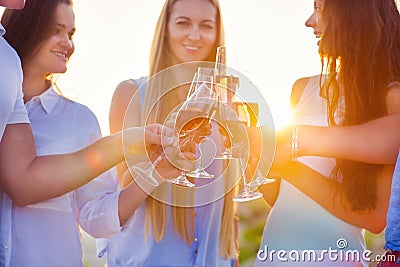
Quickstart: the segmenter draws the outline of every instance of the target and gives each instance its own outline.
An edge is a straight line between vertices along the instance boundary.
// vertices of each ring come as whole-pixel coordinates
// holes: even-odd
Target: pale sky
[[[292,85],[297,78],[317,74],[320,70],[320,63],[317,51],[317,42],[311,29],[305,27],[304,22],[311,15],[313,8],[313,0],[288,0],[284,1],[274,0],[220,0],[226,33],[228,65],[242,72],[252,80],[263,94],[270,106],[275,123],[279,126],[288,122],[289,98]],[[108,134],[108,115],[112,94],[117,84],[123,80],[147,75],[149,51],[155,25],[164,0],[74,0],[77,30],[75,38],[76,51],[69,63],[69,71],[58,79],[58,84],[65,95],[87,106],[97,115],[103,134]]]

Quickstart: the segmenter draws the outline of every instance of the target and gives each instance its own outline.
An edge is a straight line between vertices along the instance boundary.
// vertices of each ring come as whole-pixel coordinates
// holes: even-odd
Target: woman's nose
[[[305,25],[307,27],[314,27],[315,25],[315,14],[313,14],[306,20]]]
[[[195,40],[200,39],[200,31],[198,26],[194,25],[191,29],[188,37],[190,38],[188,39]]]
[[[69,49],[73,47],[74,45],[73,46],[73,41],[70,39],[68,35],[66,35],[62,40],[62,44]]]

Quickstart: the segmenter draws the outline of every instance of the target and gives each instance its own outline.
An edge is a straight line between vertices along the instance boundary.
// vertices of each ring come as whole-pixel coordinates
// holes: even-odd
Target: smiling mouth
[[[314,32],[314,35],[317,36],[315,37],[320,39],[322,37],[322,33],[320,32]]]
[[[64,60],[67,60],[67,56],[66,53],[59,52],[53,51],[52,52],[53,54],[60,58]]]
[[[184,45],[185,48],[189,50],[194,52],[199,50],[200,48],[196,46]]]

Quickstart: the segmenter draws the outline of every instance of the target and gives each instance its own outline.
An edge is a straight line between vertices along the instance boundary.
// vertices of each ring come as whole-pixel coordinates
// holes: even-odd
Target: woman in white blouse
[[[95,115],[85,106],[61,96],[51,78],[52,74],[66,72],[68,60],[74,51],[73,37],[75,30],[74,14],[71,0],[31,0],[26,3],[25,9],[18,11],[6,10],[2,19],[2,23],[8,32],[5,37],[9,43],[13,45],[21,58],[24,76],[23,86],[24,98],[35,140],[38,156],[73,152],[84,148],[101,137],[99,126]],[[58,197],[23,207],[14,204],[0,208],[2,224],[10,213],[9,223],[11,227],[2,227],[2,231],[9,231],[0,236],[2,244],[9,243],[10,247],[1,251],[6,266],[30,267],[55,266],[83,266],[81,245],[77,222],[93,236],[108,237],[119,232],[120,228],[146,195],[135,183],[120,192],[116,186],[114,172],[111,170],[101,175],[101,179],[95,180],[83,187]],[[156,166],[162,177],[176,177],[179,171],[164,161]]]

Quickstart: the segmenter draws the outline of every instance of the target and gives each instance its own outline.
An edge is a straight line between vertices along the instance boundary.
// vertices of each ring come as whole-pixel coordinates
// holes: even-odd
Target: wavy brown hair
[[[387,114],[385,101],[388,85],[392,82],[400,80],[400,16],[394,0],[325,0],[322,14],[326,27],[320,43],[320,52],[323,72],[328,76],[321,89],[328,101],[328,117],[330,125],[338,125],[342,126],[360,124],[383,116]],[[376,176],[381,169],[381,165],[370,164],[341,159],[337,159],[337,164],[332,174],[342,188],[345,196],[352,204],[353,210],[376,209]],[[339,122],[334,120],[341,107],[345,109]],[[344,96],[344,107],[339,103]]]
[[[24,8],[19,10],[11,9],[6,9],[1,18],[1,23],[7,31],[3,36],[11,46],[15,49],[21,60],[22,66],[37,53],[42,43],[50,37],[54,32],[56,10],[59,4],[64,4],[73,7],[73,0],[27,0]],[[56,76],[52,73],[46,74],[46,79],[51,80],[55,90],[61,95],[63,95],[56,82]]]
[[[20,10],[6,9],[2,15],[1,22],[7,32],[3,36],[7,41],[17,52],[21,60],[22,64],[30,57],[36,53],[42,42],[49,38],[54,33],[55,17],[56,10],[59,4],[65,4],[72,7],[73,3],[72,0],[27,0],[24,8]]]

